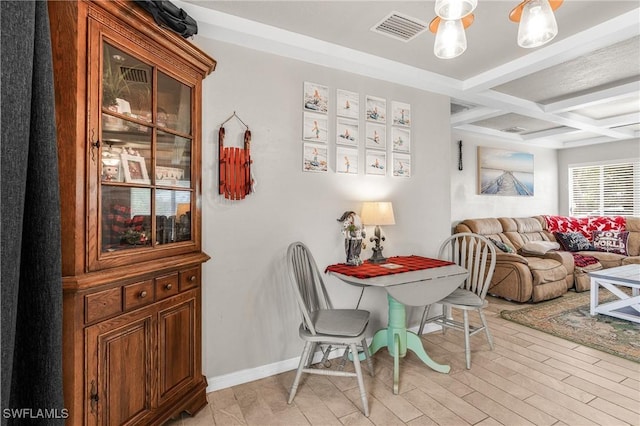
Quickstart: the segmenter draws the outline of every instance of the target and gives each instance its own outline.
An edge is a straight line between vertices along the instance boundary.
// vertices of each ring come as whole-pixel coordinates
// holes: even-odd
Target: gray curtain
[[[1,382],[2,424],[63,425],[62,356],[62,302],[59,189],[54,107],[53,75],[47,1],[0,1],[1,73],[1,236]]]

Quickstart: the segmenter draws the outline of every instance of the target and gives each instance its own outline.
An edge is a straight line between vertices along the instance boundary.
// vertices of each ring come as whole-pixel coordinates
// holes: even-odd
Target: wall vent
[[[123,79],[130,82],[141,83],[148,83],[147,71],[143,69],[125,67],[121,65],[120,70]]]
[[[379,33],[402,41],[407,42],[418,36],[428,28],[429,25],[417,19],[394,11],[384,18],[378,23],[371,28],[371,31]]]

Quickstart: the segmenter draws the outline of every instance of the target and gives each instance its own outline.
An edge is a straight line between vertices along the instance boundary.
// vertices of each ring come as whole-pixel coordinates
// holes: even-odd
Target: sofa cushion
[[[628,252],[627,247],[628,247],[629,231],[593,231],[592,243],[596,250],[601,251],[620,254],[627,256]]]
[[[620,266],[622,265],[622,261],[626,258],[626,256],[614,253],[603,252],[597,251],[586,251],[578,253],[580,254],[593,257],[597,259],[605,269],[608,268]]]
[[[529,269],[531,270],[534,286],[547,283],[559,281],[564,281],[567,274],[566,268],[561,264],[555,260],[533,257],[527,257]]]
[[[520,249],[522,253],[529,254],[533,254],[542,255],[552,250],[557,250],[560,248],[560,244],[556,242],[546,241],[529,241],[523,245]]]
[[[502,226],[498,220],[494,218],[485,218],[481,219],[470,219],[463,222],[472,232],[480,235],[499,234],[503,232]]]
[[[560,244],[564,250],[572,252],[595,250],[591,244],[583,234],[579,232],[555,232],[554,235],[556,239]]]

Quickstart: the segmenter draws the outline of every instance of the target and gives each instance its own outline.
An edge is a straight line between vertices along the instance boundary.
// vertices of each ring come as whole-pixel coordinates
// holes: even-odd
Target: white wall
[[[603,144],[560,150],[558,156],[559,196],[559,214],[564,215],[569,215],[568,173],[568,167],[571,165],[576,165],[601,161],[612,161],[619,160],[626,161],[640,158],[640,139],[626,140],[628,141],[612,142]]]
[[[342,237],[336,219],[346,210],[359,211],[364,200],[388,200],[393,202],[397,225],[386,227],[385,255],[414,254],[435,256],[439,244],[450,232],[450,153],[449,98],[314,65],[200,38],[197,44],[218,60],[217,70],[205,80],[203,91],[203,249],[213,258],[203,266],[203,369],[207,377],[215,377],[300,356],[302,345],[297,335],[299,317],[286,275],[285,254],[288,244],[299,239],[310,247],[320,268],[345,260]],[[335,109],[335,90],[339,88],[359,92],[362,106],[366,94],[409,103],[412,107],[412,178],[364,176],[364,148],[360,149],[360,173],[356,177],[335,174],[335,136],[329,141],[330,170],[327,174],[302,173],[302,91],[304,80],[329,86],[331,111]],[[223,200],[217,193],[218,128],[235,110],[253,133],[252,151],[254,177],[257,181],[257,192],[240,201]],[[366,289],[361,305],[372,312],[373,320],[369,327],[370,335],[386,323],[386,295],[381,289]],[[328,276],[325,281],[335,305],[353,307],[359,297],[359,290]],[[241,128],[236,121],[227,124],[227,145],[241,146]],[[329,113],[330,134],[335,131],[335,116]],[[363,253],[365,258],[371,255],[370,245]]]
[[[514,144],[472,134],[454,131],[450,142],[452,151],[451,169],[451,219],[453,225],[467,218],[500,217],[524,217],[542,214],[558,214],[558,200],[557,151],[553,149],[531,147],[521,144]],[[496,148],[530,153],[534,154],[534,196],[530,197],[520,196],[509,196],[479,195],[477,187],[478,177],[477,152],[478,146]],[[463,171],[458,170],[458,140],[463,140]]]

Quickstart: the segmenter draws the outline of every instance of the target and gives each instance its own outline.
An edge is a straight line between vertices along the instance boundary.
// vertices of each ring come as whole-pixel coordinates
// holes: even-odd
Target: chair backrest
[[[313,312],[324,309],[331,309],[331,304],[328,298],[325,286],[314,259],[308,248],[302,242],[295,242],[289,245],[287,252],[287,262],[290,279],[300,309],[303,317],[303,321],[305,328],[315,335],[316,331],[313,322]]]
[[[442,244],[439,251],[439,259],[448,260],[468,270],[469,276],[460,287],[473,292],[483,299],[486,295],[494,272],[496,260],[496,250],[492,243],[486,238],[480,235],[472,233],[459,233],[453,235],[445,240]]]

